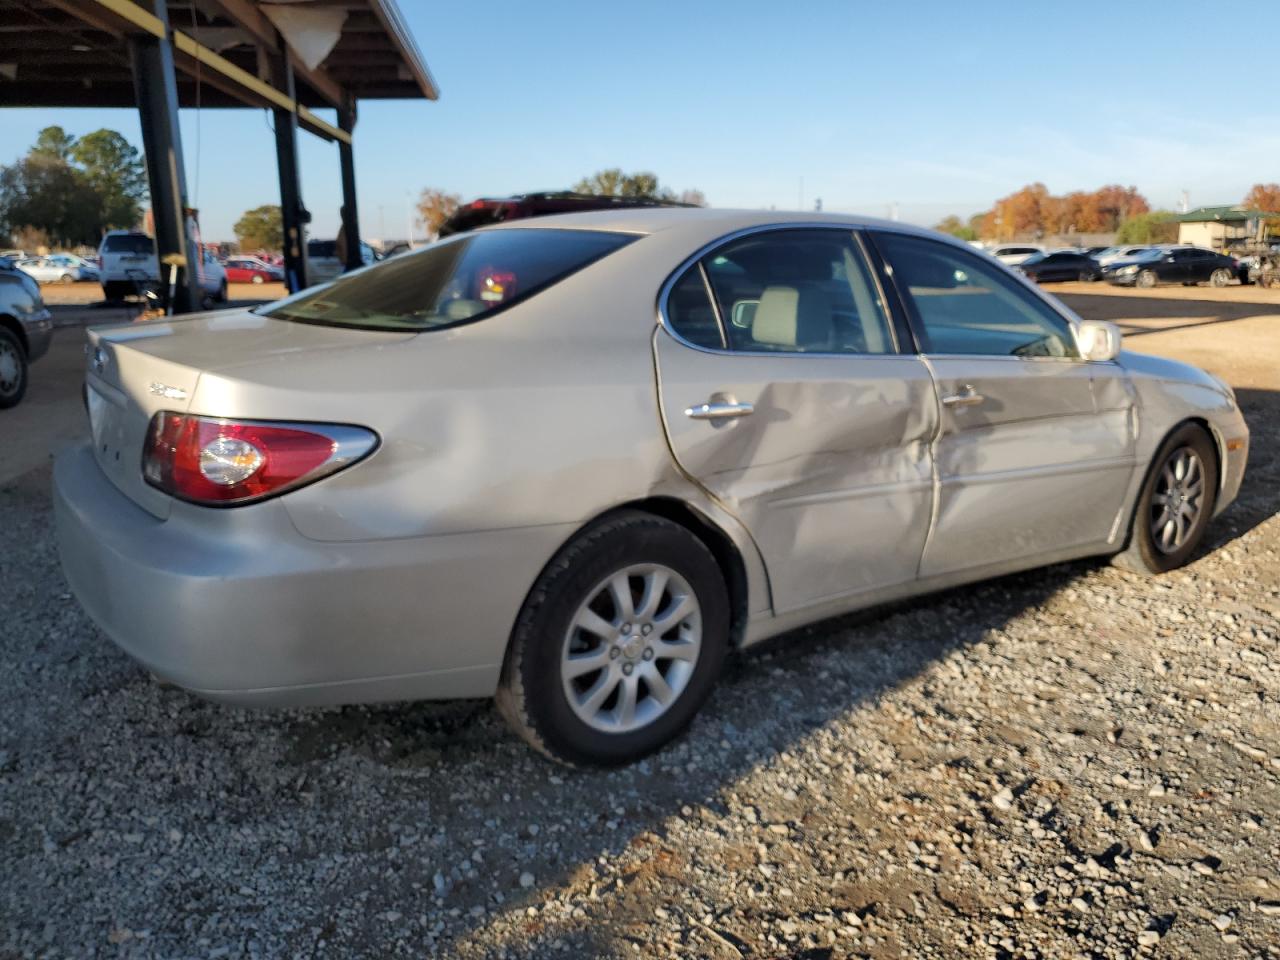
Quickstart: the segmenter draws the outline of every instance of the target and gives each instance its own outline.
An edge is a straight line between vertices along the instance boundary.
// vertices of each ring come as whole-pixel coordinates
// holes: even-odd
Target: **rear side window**
[[[427,330],[456,325],[488,315],[531,296],[636,239],[633,235],[597,231],[535,228],[492,231],[464,235],[389,259],[359,272],[348,274],[323,287],[310,289],[258,310],[261,314],[286,320],[377,330]]]
[[[720,348],[720,324],[731,351],[784,353],[877,354],[894,352],[887,311],[851,231],[840,229],[782,229],[751,234],[720,246],[686,271],[667,298],[667,319],[672,331],[694,345]],[[702,279],[704,269],[714,295],[716,311],[710,311]]]
[[[876,243],[891,267],[898,290],[912,305],[925,354],[1037,357],[1078,357],[1078,352],[1068,322],[1003,274],[1000,267],[952,245],[896,233],[877,233]]]
[[[103,253],[122,254],[135,254],[149,255],[154,253],[154,244],[152,239],[145,235],[109,235],[104,240],[101,248]]]

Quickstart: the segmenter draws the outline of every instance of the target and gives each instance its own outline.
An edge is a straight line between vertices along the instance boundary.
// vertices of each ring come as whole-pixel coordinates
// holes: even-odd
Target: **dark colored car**
[[[1076,280],[1091,281],[1100,279],[1103,271],[1095,260],[1083,253],[1066,251],[1046,254],[1034,254],[1015,268],[1037,283]]]
[[[1247,269],[1243,270],[1237,259],[1204,249],[1191,247],[1153,249],[1129,261],[1121,261],[1108,265],[1103,271],[1103,278],[1112,284],[1150,288],[1162,283],[1180,283],[1190,285],[1207,282],[1213,286],[1225,286],[1235,279],[1247,282]]]
[[[509,220],[555,214],[616,209],[628,207],[692,206],[684,203],[648,198],[601,196],[562,191],[530,193],[501,199],[480,198],[462,206],[441,225],[438,236],[442,238],[450,235]]]

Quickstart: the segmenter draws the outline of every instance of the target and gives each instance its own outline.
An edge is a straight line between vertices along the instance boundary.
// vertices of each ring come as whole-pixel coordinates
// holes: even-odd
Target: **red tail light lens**
[[[367,456],[378,445],[375,433],[353,426],[230,420],[161,412],[152,418],[143,455],[143,473],[148,484],[181,499],[203,505],[236,505],[257,501],[314,482]]]

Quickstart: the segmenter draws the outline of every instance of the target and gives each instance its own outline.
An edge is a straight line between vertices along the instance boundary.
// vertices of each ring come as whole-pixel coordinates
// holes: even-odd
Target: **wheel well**
[[[729,596],[731,613],[730,641],[733,648],[740,645],[747,624],[748,594],[746,569],[740,553],[731,539],[718,527],[697,511],[681,500],[669,497],[654,497],[618,505],[603,516],[607,516],[618,510],[639,510],[655,515],[684,527],[697,538],[710,550],[723,576]]]
[[[1170,430],[1166,437],[1184,424],[1194,424],[1202,428],[1211,439],[1217,459],[1216,470],[1216,486],[1215,495],[1220,492],[1225,480],[1225,473],[1227,460],[1224,440],[1209,422],[1203,418],[1193,417],[1187,419]]]
[[[30,347],[24,330],[21,324],[15,319],[7,315],[0,314],[0,327],[11,331],[16,337],[25,355],[29,355],[30,351]]]

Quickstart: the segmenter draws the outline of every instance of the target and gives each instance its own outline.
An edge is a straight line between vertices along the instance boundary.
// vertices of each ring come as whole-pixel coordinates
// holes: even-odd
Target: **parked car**
[[[1094,260],[1082,253],[1072,252],[1055,252],[1046,254],[1036,254],[1029,257],[1015,268],[1032,280],[1038,282],[1069,281],[1073,280],[1090,281],[1101,279],[1101,270]]]
[[[1108,247],[1096,254],[1094,258],[1100,266],[1104,267],[1121,260],[1130,261],[1157,246],[1149,244],[1142,245],[1126,245]]]
[[[11,408],[20,402],[26,392],[30,365],[46,353],[52,337],[52,318],[43,301],[37,281],[28,274],[10,267],[0,267],[0,409]]]
[[[1033,255],[1046,253],[1045,249],[1040,246],[1021,244],[1005,244],[993,246],[989,254],[1008,266],[1017,266]]]
[[[120,230],[106,233],[99,249],[100,277],[105,299],[114,302],[147,289],[160,290],[168,284],[168,268],[162,275],[153,238],[144,233]],[[203,249],[199,251],[198,280],[207,305],[226,302],[227,297],[227,278],[225,270],[210,251]]]
[[[337,255],[337,245],[335,240],[309,240],[307,244],[307,277],[309,285],[327,283],[342,275],[347,269],[345,264]],[[361,242],[361,261],[364,266],[373,265],[378,259],[377,254],[369,244]]]
[[[23,259],[16,262],[16,267],[34,278],[41,283],[70,283],[78,281],[99,281],[99,273],[96,266],[73,254],[53,254],[48,256]]]
[[[1242,279],[1240,265],[1235,259],[1212,251],[1193,247],[1179,247],[1170,249],[1154,248],[1128,261],[1116,261],[1103,269],[1103,277],[1112,284],[1150,288],[1162,283],[1179,283],[1190,285],[1206,282],[1214,286],[1225,286],[1234,280]]]
[[[230,258],[225,262],[224,267],[228,282],[261,284],[268,282],[280,282],[283,278],[283,271],[279,268],[256,258],[248,257]]]
[[[518,219],[557,214],[628,208],[674,207],[688,207],[692,205],[654,198],[603,196],[577,193],[569,191],[543,191],[502,198],[480,198],[460,207],[439,229],[439,238],[493,224]]]
[[[630,209],[519,221],[460,235],[251,311],[90,330],[86,381],[92,442],[62,455],[55,466],[56,525],[64,569],[75,594],[106,633],[156,675],[218,701],[270,705],[490,696],[533,746],[571,764],[630,762],[675,737],[707,698],[728,651],[857,608],[1071,558],[1116,554],[1131,568],[1159,573],[1193,557],[1210,520],[1238,495],[1249,435],[1230,387],[1198,369],[1150,355],[1121,353],[1118,327],[1079,319],[1055,299],[963,243],[903,224],[833,215],[693,209]]]

